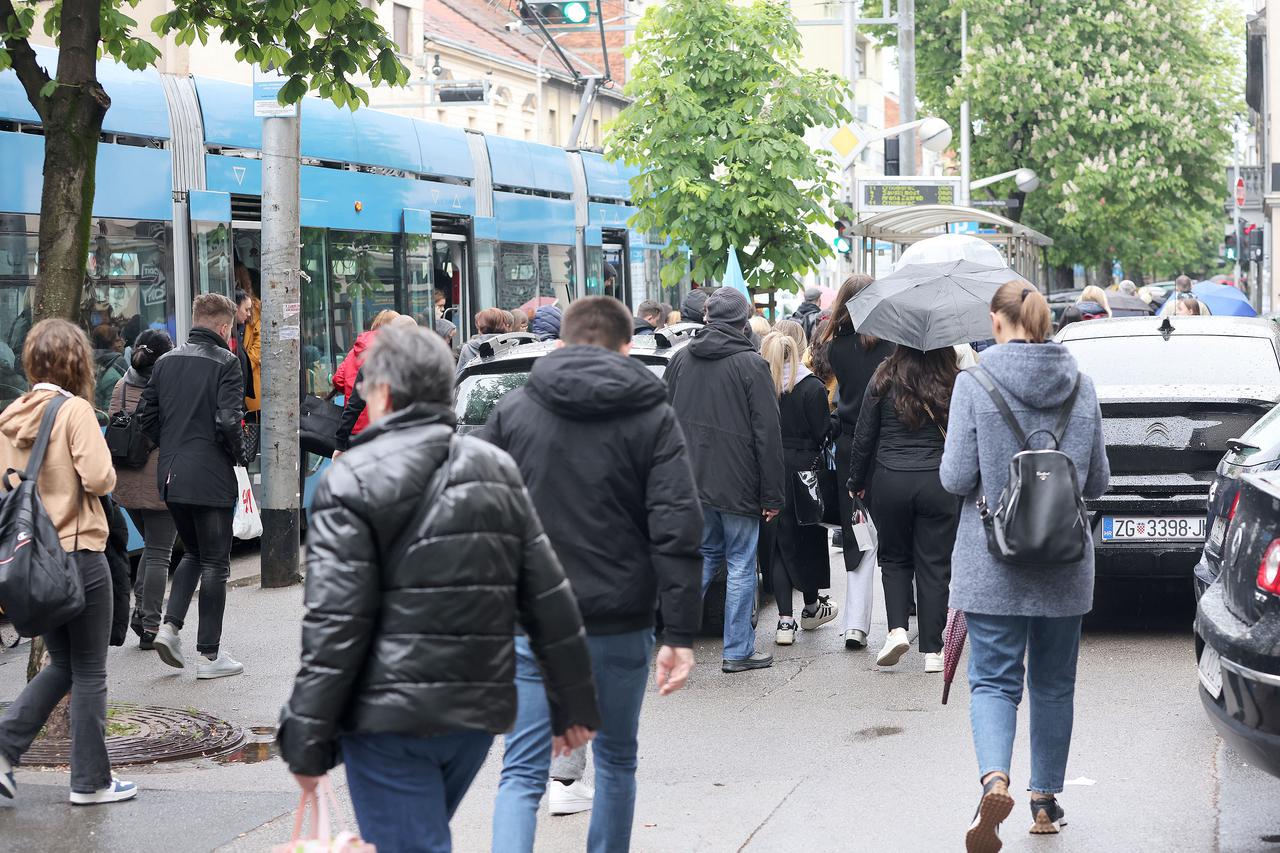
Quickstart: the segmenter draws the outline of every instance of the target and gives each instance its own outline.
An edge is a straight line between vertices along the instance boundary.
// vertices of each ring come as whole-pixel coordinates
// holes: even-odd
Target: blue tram
[[[301,106],[302,346],[306,383],[313,392],[326,393],[333,371],[375,313],[387,307],[425,319],[434,309],[433,291],[443,291],[450,317],[467,337],[475,311],[491,305],[514,310],[541,296],[565,304],[579,295],[609,293],[634,307],[645,298],[678,306],[682,288],[663,289],[659,277],[659,243],[626,227],[630,217],[628,171],[592,152],[573,152],[365,109],[355,113],[309,98]],[[114,384],[114,367],[137,333],[149,326],[167,327],[177,341],[186,336],[192,295],[212,291],[231,295],[235,260],[256,271],[260,264],[261,192],[261,121],[253,117],[250,86],[208,79],[133,70],[102,60],[98,73],[113,103],[107,114],[99,149],[83,321],[101,357],[102,389]],[[42,161],[41,124],[12,71],[0,72],[0,393],[10,399],[23,385],[15,364],[28,325],[35,274]],[[41,50],[42,60],[51,61],[55,51]]]

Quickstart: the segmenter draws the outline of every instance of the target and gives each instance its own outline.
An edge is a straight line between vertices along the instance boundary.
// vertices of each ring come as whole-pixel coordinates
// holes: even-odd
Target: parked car
[[[1226,529],[1239,507],[1241,478],[1246,474],[1280,469],[1280,405],[1271,410],[1240,436],[1227,440],[1228,450],[1219,463],[1209,490],[1208,503],[1208,537],[1200,559],[1194,569],[1197,597],[1218,577]]]
[[[507,393],[525,384],[536,360],[556,349],[555,341],[540,342],[530,333],[510,333],[489,339],[479,346],[479,356],[466,365],[456,386],[455,409],[459,433],[464,434],[481,429],[499,400]],[[672,355],[691,340],[702,324],[682,323],[633,338],[630,355],[646,364],[657,375],[662,376]],[[704,599],[703,628],[705,633],[717,635],[723,632],[726,575],[723,571],[713,581]],[[753,607],[752,624],[756,625],[763,591],[762,580],[758,569],[756,597]]]
[[[1240,481],[1238,505],[1224,537],[1220,574],[1199,599],[1195,624],[1200,696],[1210,719],[1224,740],[1249,762],[1280,777],[1280,471],[1245,475]]]
[[[1088,503],[1094,535],[1097,575],[1151,578],[1191,578],[1210,530],[1207,508],[1215,471],[1225,452],[1280,400],[1280,327],[1256,318],[1207,317],[1151,318],[1102,319],[1068,326],[1057,337],[1095,382],[1103,418],[1103,429],[1112,475],[1108,493]]]

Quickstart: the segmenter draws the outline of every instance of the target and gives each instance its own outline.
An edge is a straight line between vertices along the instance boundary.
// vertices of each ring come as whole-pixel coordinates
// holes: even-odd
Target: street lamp
[[[824,142],[836,155],[841,168],[849,168],[866,147],[874,142],[919,129],[922,147],[937,154],[948,149],[952,138],[952,129],[946,121],[937,117],[928,117],[880,130],[869,131],[855,126],[845,125],[830,131]]]
[[[970,190],[980,189],[994,184],[1009,178],[1013,178],[1017,189],[1025,194],[1031,192],[1039,187],[1040,183],[1039,177],[1034,170],[1024,167],[1008,171],[971,182],[968,186]]]

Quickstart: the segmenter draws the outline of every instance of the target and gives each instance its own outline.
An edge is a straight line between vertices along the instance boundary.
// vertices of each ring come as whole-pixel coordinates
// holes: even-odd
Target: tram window
[[[21,351],[31,324],[31,301],[37,269],[37,242],[38,218],[20,215],[0,214],[0,344],[0,405],[6,405],[29,389],[22,372]]]
[[[211,292],[231,296],[232,266],[230,256],[230,232],[226,223],[192,222],[194,286],[195,295]]]
[[[434,325],[434,294],[432,266],[433,258],[431,239],[427,236],[407,234],[405,238],[405,268],[404,277],[406,290],[402,303],[403,312],[412,315],[418,323],[429,328]]]
[[[328,287],[333,325],[334,343],[339,359],[349,350],[358,334],[367,330],[377,312],[396,309],[395,288],[400,278],[398,257],[399,235],[383,233],[330,231],[328,237]]]
[[[301,268],[307,275],[300,281],[302,306],[301,323],[301,361],[308,392],[319,395],[327,394],[332,386],[332,377],[335,369],[328,302],[325,230],[317,228],[302,228]]]
[[[586,251],[586,262],[587,270],[585,284],[585,295],[603,295],[603,249],[598,246],[587,246]]]
[[[475,303],[470,307],[473,315],[484,308],[495,306],[498,301],[498,244],[492,241],[484,240],[476,242],[476,264]],[[459,325],[471,330],[472,316],[458,318],[462,321]]]
[[[573,247],[560,245],[501,243],[499,254],[500,272],[495,300],[479,307],[498,307],[511,310],[517,309],[540,297],[553,299],[563,307],[567,306],[576,278]]]

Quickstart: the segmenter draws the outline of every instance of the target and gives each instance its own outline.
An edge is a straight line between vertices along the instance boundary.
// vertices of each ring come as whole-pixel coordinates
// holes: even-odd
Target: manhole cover
[[[108,735],[106,740],[109,759],[112,765],[121,765],[217,756],[234,751],[245,743],[245,735],[240,727],[198,711],[111,703],[108,707]],[[70,743],[68,739],[38,738],[22,759],[23,765],[63,766],[69,764]],[[0,710],[9,704],[0,703]]]

